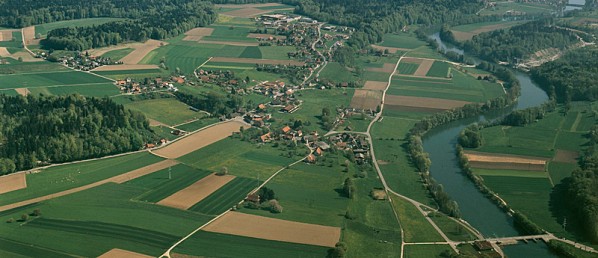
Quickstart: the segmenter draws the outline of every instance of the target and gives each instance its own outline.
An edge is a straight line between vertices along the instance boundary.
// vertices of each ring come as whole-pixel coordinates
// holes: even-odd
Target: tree
[[[331,115],[331,112],[329,108],[327,107],[325,107],[323,108],[321,113],[322,117],[326,117]]]
[[[22,214],[21,217],[21,221],[27,221],[29,218],[30,217],[26,214]]]
[[[272,213],[282,213],[283,209],[283,207],[279,204],[278,200],[272,199],[273,200],[269,200],[268,203],[269,208]]]
[[[355,194],[356,189],[353,180],[350,178],[346,178],[343,185],[343,193],[344,193],[346,197],[353,199]]]
[[[221,176],[227,175],[228,173],[228,168],[226,167],[222,167],[216,174],[216,175]]]
[[[346,256],[347,249],[347,245],[343,242],[338,242],[335,246],[334,248],[328,250],[328,253],[327,258],[342,258]]]
[[[260,203],[261,203],[272,200],[276,198],[275,194],[273,190],[267,187],[262,187],[258,192],[258,194],[260,198]]]

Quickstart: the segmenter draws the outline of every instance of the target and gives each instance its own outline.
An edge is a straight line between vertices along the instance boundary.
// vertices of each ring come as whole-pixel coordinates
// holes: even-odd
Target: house
[[[150,149],[156,147],[156,145],[152,143],[147,143],[147,145],[146,143],[144,147],[147,149]]]
[[[258,107],[258,109],[263,110],[267,109],[265,108],[267,107],[263,104],[259,104]]]
[[[317,147],[325,151],[326,149],[327,151],[330,147],[326,142],[320,141],[315,143]]]
[[[306,161],[306,162],[311,163],[315,163],[316,161],[316,157],[312,154],[311,154],[307,156]]]
[[[291,129],[289,126],[284,126],[286,127],[282,128],[283,133],[287,134],[288,133],[292,130]]]
[[[490,242],[486,241],[477,241],[475,242],[474,243],[474,247],[479,251],[484,251],[493,250],[493,248]]]
[[[286,106],[281,110],[284,112],[290,113],[295,110],[295,106],[291,104],[290,104]]]
[[[245,201],[256,203],[259,203],[260,202],[260,198],[258,194],[256,193],[251,193],[253,194],[249,194],[245,199]]]
[[[263,143],[270,142],[271,140],[271,133],[269,132],[265,134],[260,137],[260,139],[261,139]]]
[[[321,156],[323,155],[323,153],[322,149],[318,147],[315,151],[316,155]]]

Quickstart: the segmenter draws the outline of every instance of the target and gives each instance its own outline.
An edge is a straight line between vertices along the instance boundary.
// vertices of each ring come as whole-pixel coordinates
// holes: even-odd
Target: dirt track
[[[248,128],[247,124],[237,121],[229,121],[205,129],[190,135],[170,144],[163,148],[154,151],[154,153],[160,156],[175,159],[223,139],[229,136],[234,132],[238,132],[241,126]]]
[[[14,173],[16,174],[12,174],[0,177],[0,194],[1,194],[17,190],[22,189],[27,187],[26,177],[26,173]]]
[[[116,248],[115,248],[99,256],[98,258],[150,258],[153,256],[150,256],[138,253],[120,249]]]
[[[385,104],[392,106],[401,106],[418,108],[431,109],[444,110],[451,109],[464,106],[464,105],[472,103],[464,101],[443,99],[418,97],[407,96],[387,95],[385,100]]]
[[[235,176],[227,175],[223,176],[219,176],[212,174],[204,178],[203,178],[191,185],[158,202],[158,204],[184,210],[188,209],[208,196],[235,178]]]
[[[382,100],[382,91],[373,91],[369,90],[357,89],[355,92],[350,104],[351,107],[354,108],[367,110],[368,109],[375,110],[381,104]]]
[[[18,207],[51,199],[63,196],[85,190],[107,183],[112,182],[117,183],[121,183],[158,171],[169,167],[178,164],[178,162],[174,160],[165,160],[160,162],[137,169],[123,174],[106,179],[90,184],[78,187],[60,192],[27,200],[7,205],[0,206],[0,211],[3,211]]]
[[[218,57],[213,57],[210,61],[211,62],[216,62],[237,63],[259,64],[272,64],[287,65],[287,64],[299,66],[302,66],[306,63],[304,62],[293,60],[285,60],[263,59],[241,58]]]
[[[161,44],[165,45],[168,43],[151,39],[146,41],[143,45],[139,45],[135,46],[135,50],[126,56],[119,60],[121,61],[125,64],[137,64],[148,54],[155,49],[159,47],[160,47]]]
[[[203,230],[213,232],[250,237],[271,240],[321,246],[330,247],[334,247],[340,238],[340,228],[313,224],[302,223],[253,215],[236,212],[229,212],[214,222],[206,226]]]
[[[131,70],[137,70],[154,69],[158,69],[160,68],[156,65],[152,65],[132,64],[125,64],[121,65],[105,65],[92,70],[95,71],[112,71]]]
[[[364,86],[363,89],[368,90],[377,90],[384,91],[386,88],[388,83],[387,82],[371,81],[366,81]]]

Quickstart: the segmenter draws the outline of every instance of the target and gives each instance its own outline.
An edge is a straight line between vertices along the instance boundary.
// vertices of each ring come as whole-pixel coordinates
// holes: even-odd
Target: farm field
[[[397,196],[394,195],[390,197],[393,201],[395,209],[401,222],[401,226],[405,235],[405,242],[442,242],[444,240],[418,210],[415,206]]]
[[[219,189],[220,188],[234,179],[234,176],[226,175],[220,175],[212,174],[202,178],[199,180],[187,186],[159,201],[158,204],[171,207],[185,210],[191,207]]]
[[[237,177],[232,180],[197,203],[188,208],[188,210],[209,215],[217,215],[231,208],[245,198],[250,191],[258,186],[258,181],[253,179],[247,178]]]
[[[512,27],[523,23],[523,21],[513,21],[509,22],[501,21],[495,22],[486,22],[470,24],[463,25],[452,27],[451,30],[454,36],[458,41],[462,41],[469,40],[474,36],[482,33]]]
[[[73,71],[57,71],[53,72],[38,72],[30,73],[8,74],[0,75],[0,89],[21,88],[29,88],[53,86],[80,85],[98,83],[106,83],[110,82],[109,80],[83,72]]]
[[[138,100],[123,103],[126,108],[144,113],[147,117],[168,125],[175,125],[206,116],[204,113],[193,111],[185,104],[174,98],[158,98],[160,99]]]
[[[92,183],[161,161],[162,159],[145,152],[111,158],[53,167],[45,169],[40,172],[27,175],[27,188],[7,193],[0,195],[0,205],[3,205],[42,196],[62,191]]]
[[[0,194],[1,194],[17,190],[22,189],[27,187],[26,177],[25,173],[14,173],[16,174],[3,175],[0,179]]]
[[[426,76],[433,77],[441,78],[445,78],[449,77],[447,75],[450,70],[450,66],[448,63],[440,61],[435,61],[432,65],[429,70],[426,74]]]
[[[120,94],[119,90],[114,84],[110,83],[96,83],[96,84],[60,86],[43,87],[29,88],[30,94],[39,95],[37,94],[52,95],[67,95],[77,93],[84,96],[95,97],[113,96]]]
[[[197,232],[172,251],[176,253],[199,256],[213,256],[234,257],[241,253],[246,257],[262,258],[266,254],[276,257],[311,257],[315,258],[325,256],[329,248],[325,247],[290,243],[238,236],[202,231]],[[233,246],[229,243],[235,243]]]
[[[413,49],[426,45],[426,43],[422,41],[419,40],[413,36],[408,34],[403,34],[399,35],[395,34],[386,34],[383,36],[383,40],[381,44],[380,42],[380,46],[386,47],[390,47],[406,49]]]
[[[346,82],[350,82],[357,81],[359,78],[346,68],[337,62],[329,62],[325,68],[321,72],[319,76],[320,80],[328,80],[335,83]]]
[[[40,34],[44,36],[50,31],[55,29],[71,27],[84,27],[96,25],[100,25],[108,22],[126,20],[122,18],[88,18],[86,19],[82,19],[62,21],[57,22],[47,23],[35,26],[35,34]]]
[[[9,60],[9,63],[0,65],[0,75],[17,74],[24,73],[47,72],[54,71],[52,72],[61,71],[66,71],[69,69],[61,65],[55,63],[45,62],[20,62],[12,59],[2,58],[0,59]]]
[[[449,245],[406,245],[405,248],[404,258],[419,258],[438,257],[442,257],[443,253],[448,251],[452,254],[453,252]]]
[[[447,236],[450,240],[457,241],[471,241],[477,239],[474,234],[469,231],[468,229],[454,221],[447,216],[441,213],[436,212],[429,215],[429,216],[434,222]]]
[[[380,107],[382,100],[382,91],[378,91],[366,90],[357,89],[354,93],[353,97],[350,104],[350,107],[363,110],[376,110],[379,105]]]
[[[200,129],[211,124],[218,122],[218,118],[201,118],[201,119],[188,123],[176,126],[177,129],[182,130],[188,132],[192,132]]]
[[[410,62],[402,61],[399,65],[397,70],[398,74],[409,75],[413,75],[419,67],[419,64]]]
[[[472,167],[476,168],[497,169],[508,169],[532,171],[545,171],[547,160],[546,158],[541,158],[529,156],[524,156],[501,154],[497,154],[469,151],[464,151],[464,153]]]
[[[497,2],[495,7],[485,9],[480,12],[480,15],[503,15],[510,11],[519,12],[523,12],[527,14],[532,14],[549,13],[554,11],[554,7],[548,5],[537,3],[529,3],[507,2]]]
[[[125,48],[123,49],[118,49],[109,51],[101,55],[102,57],[109,58],[113,60],[119,60],[121,59],[135,50],[132,48]]]

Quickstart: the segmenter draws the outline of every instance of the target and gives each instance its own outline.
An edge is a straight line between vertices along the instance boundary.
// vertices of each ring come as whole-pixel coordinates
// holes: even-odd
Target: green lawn
[[[250,191],[258,186],[258,181],[253,179],[240,177],[236,177],[231,181],[208,196],[198,203],[189,208],[188,210],[209,215],[218,215],[231,208],[244,199]]]
[[[54,167],[46,169],[39,173],[35,173],[27,175],[27,188],[7,193],[0,195],[0,205],[4,205],[46,195],[62,191],[89,184],[146,166],[162,160],[163,159],[143,151],[143,153],[134,154],[111,158]]]
[[[130,53],[135,49],[132,48],[123,48],[125,49],[121,49],[113,50],[109,51],[103,54],[102,57],[109,58],[110,58],[114,61],[116,61],[121,59]]]
[[[405,242],[440,242],[444,241],[440,235],[426,219],[422,215],[413,204],[410,203],[397,196],[392,196],[393,206],[398,215],[401,222],[401,226],[403,229],[405,238]]]
[[[174,249],[173,252],[197,256],[216,257],[237,257],[241,256],[249,258],[251,257],[260,258],[265,256],[274,257],[325,257],[327,252],[328,248],[324,247],[314,246],[267,240],[208,232],[203,231],[199,231]]]
[[[145,176],[127,182],[124,184],[137,186],[146,188],[148,191],[136,197],[136,200],[155,203],[163,199],[192,184],[210,174],[212,173],[209,171],[192,168],[183,164],[179,164],[170,168],[161,170]],[[171,177],[169,180],[169,173]]]
[[[190,110],[187,105],[173,98],[158,98],[160,99],[138,100],[129,102],[124,104],[126,108],[144,113],[147,117],[169,125],[174,125],[205,116],[204,113],[202,113]]]
[[[97,83],[107,83],[111,81],[85,72],[73,71],[68,71],[39,72],[16,74],[10,74],[0,75],[0,88],[30,88],[51,86],[79,85]]]
[[[83,27],[95,25],[100,25],[108,22],[124,20],[123,18],[89,18],[85,19],[81,19],[63,21],[48,23],[44,24],[35,26],[35,33],[37,34],[46,35],[49,31],[60,28],[73,27]]]
[[[120,94],[119,90],[114,84],[110,83],[96,83],[98,84],[78,85],[63,86],[51,87],[45,87],[29,88],[30,92],[35,95],[39,94],[50,95],[67,95],[76,93],[85,96],[93,97],[97,97],[112,96]]]
[[[390,47],[400,48],[413,49],[426,45],[426,43],[416,38],[415,36],[407,34],[399,34],[401,35],[393,34],[386,34],[383,36],[383,40],[380,44],[381,46]]]

